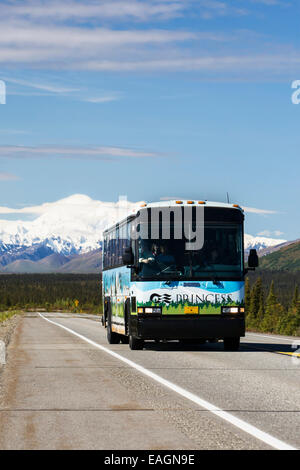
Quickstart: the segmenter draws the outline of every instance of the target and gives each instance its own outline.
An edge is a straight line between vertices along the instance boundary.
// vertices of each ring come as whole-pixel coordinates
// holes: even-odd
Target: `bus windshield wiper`
[[[219,285],[220,283],[220,279],[217,275],[217,273],[215,269],[211,267],[213,265],[209,265],[210,270],[214,275],[214,277],[212,279],[213,284],[215,285]]]

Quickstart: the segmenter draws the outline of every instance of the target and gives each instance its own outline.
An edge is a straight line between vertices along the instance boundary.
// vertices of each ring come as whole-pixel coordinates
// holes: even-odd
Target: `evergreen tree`
[[[274,289],[274,281],[272,281],[266,303],[265,313],[261,323],[261,327],[263,331],[270,332],[279,332],[280,327],[279,320],[283,317],[285,313],[284,309],[277,299]]]
[[[6,300],[6,307],[10,308],[12,305],[12,303],[9,295],[7,295]]]
[[[261,278],[258,278],[251,290],[251,291],[248,302],[249,304],[247,319],[247,327],[251,329],[257,329],[259,325],[258,314],[259,316],[261,298],[262,292],[262,283]]]
[[[300,335],[300,306],[298,286],[296,285],[292,301],[291,306],[288,310],[287,314],[285,316],[284,320],[281,321],[280,328],[280,333],[287,335]]]
[[[292,308],[293,308],[297,309],[299,306],[299,294],[298,285],[296,285],[295,288],[293,297],[292,302]]]
[[[259,324],[261,323],[264,317],[265,313],[265,305],[264,290],[261,282],[259,301],[259,305],[258,316],[257,314]]]
[[[246,313],[248,313],[250,308],[251,292],[249,279],[248,276],[245,280],[245,305]]]
[[[267,305],[273,305],[277,303],[277,298],[275,294],[274,287],[274,281],[272,280],[268,296],[267,301]]]

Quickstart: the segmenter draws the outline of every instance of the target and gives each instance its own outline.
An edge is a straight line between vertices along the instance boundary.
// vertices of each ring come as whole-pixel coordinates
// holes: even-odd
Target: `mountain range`
[[[76,194],[52,203],[46,203],[39,206],[26,207],[22,209],[12,209],[5,207],[0,207],[0,217],[7,217],[0,219],[0,272],[7,273],[22,273],[26,272],[35,273],[57,272],[90,273],[101,271],[101,236],[104,229],[127,215],[141,205],[143,201],[136,203],[128,202],[125,198],[121,199],[116,203],[97,201],[85,195]],[[284,240],[275,239],[264,237],[255,237],[245,233],[245,249],[246,253],[252,248],[256,248],[259,254],[266,254],[289,243]]]
[[[288,270],[294,272],[300,270],[300,239],[299,239],[291,243],[284,244],[277,249],[275,249],[270,253],[262,257],[260,264],[260,268],[268,270]]]

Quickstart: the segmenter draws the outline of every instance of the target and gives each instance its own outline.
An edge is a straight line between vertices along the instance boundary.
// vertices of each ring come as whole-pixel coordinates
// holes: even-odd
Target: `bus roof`
[[[230,209],[235,208],[240,209],[238,210],[243,211],[243,209],[237,204],[226,203],[218,202],[203,200],[166,200],[168,201],[163,201],[141,204],[140,208],[141,207],[145,207],[149,208],[154,207],[171,207],[180,205],[183,206],[191,206],[204,205],[210,207],[215,207],[226,208]]]
[[[191,207],[200,205],[206,207],[210,207],[228,209],[234,209],[238,210],[243,213],[243,209],[237,204],[217,202],[204,200],[177,200],[172,200],[163,201],[147,203],[142,203],[126,217],[106,228],[103,233],[109,232],[115,227],[131,219],[135,218],[138,212],[142,209],[165,207],[165,208],[185,206]]]

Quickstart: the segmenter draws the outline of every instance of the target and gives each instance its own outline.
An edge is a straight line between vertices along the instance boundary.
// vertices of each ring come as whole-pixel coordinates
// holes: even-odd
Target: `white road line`
[[[248,423],[219,408],[185,389],[165,379],[132,361],[105,347],[95,342],[71,329],[64,326],[45,317],[39,312],[40,317],[49,322],[59,327],[76,336],[86,342],[101,350],[132,367],[140,372],[144,375],[150,378],[169,389],[187,399],[193,402],[217,416],[228,422],[254,437],[274,448],[280,450],[297,450],[297,449]]]
[[[277,337],[272,335],[267,335],[251,333],[246,333],[246,338],[249,337],[254,336],[258,337],[272,339],[277,340],[288,341],[289,343],[293,343],[291,342],[295,341],[299,340],[300,343],[300,339],[296,337],[294,339],[290,339],[281,337]],[[272,344],[271,342],[270,344]]]

